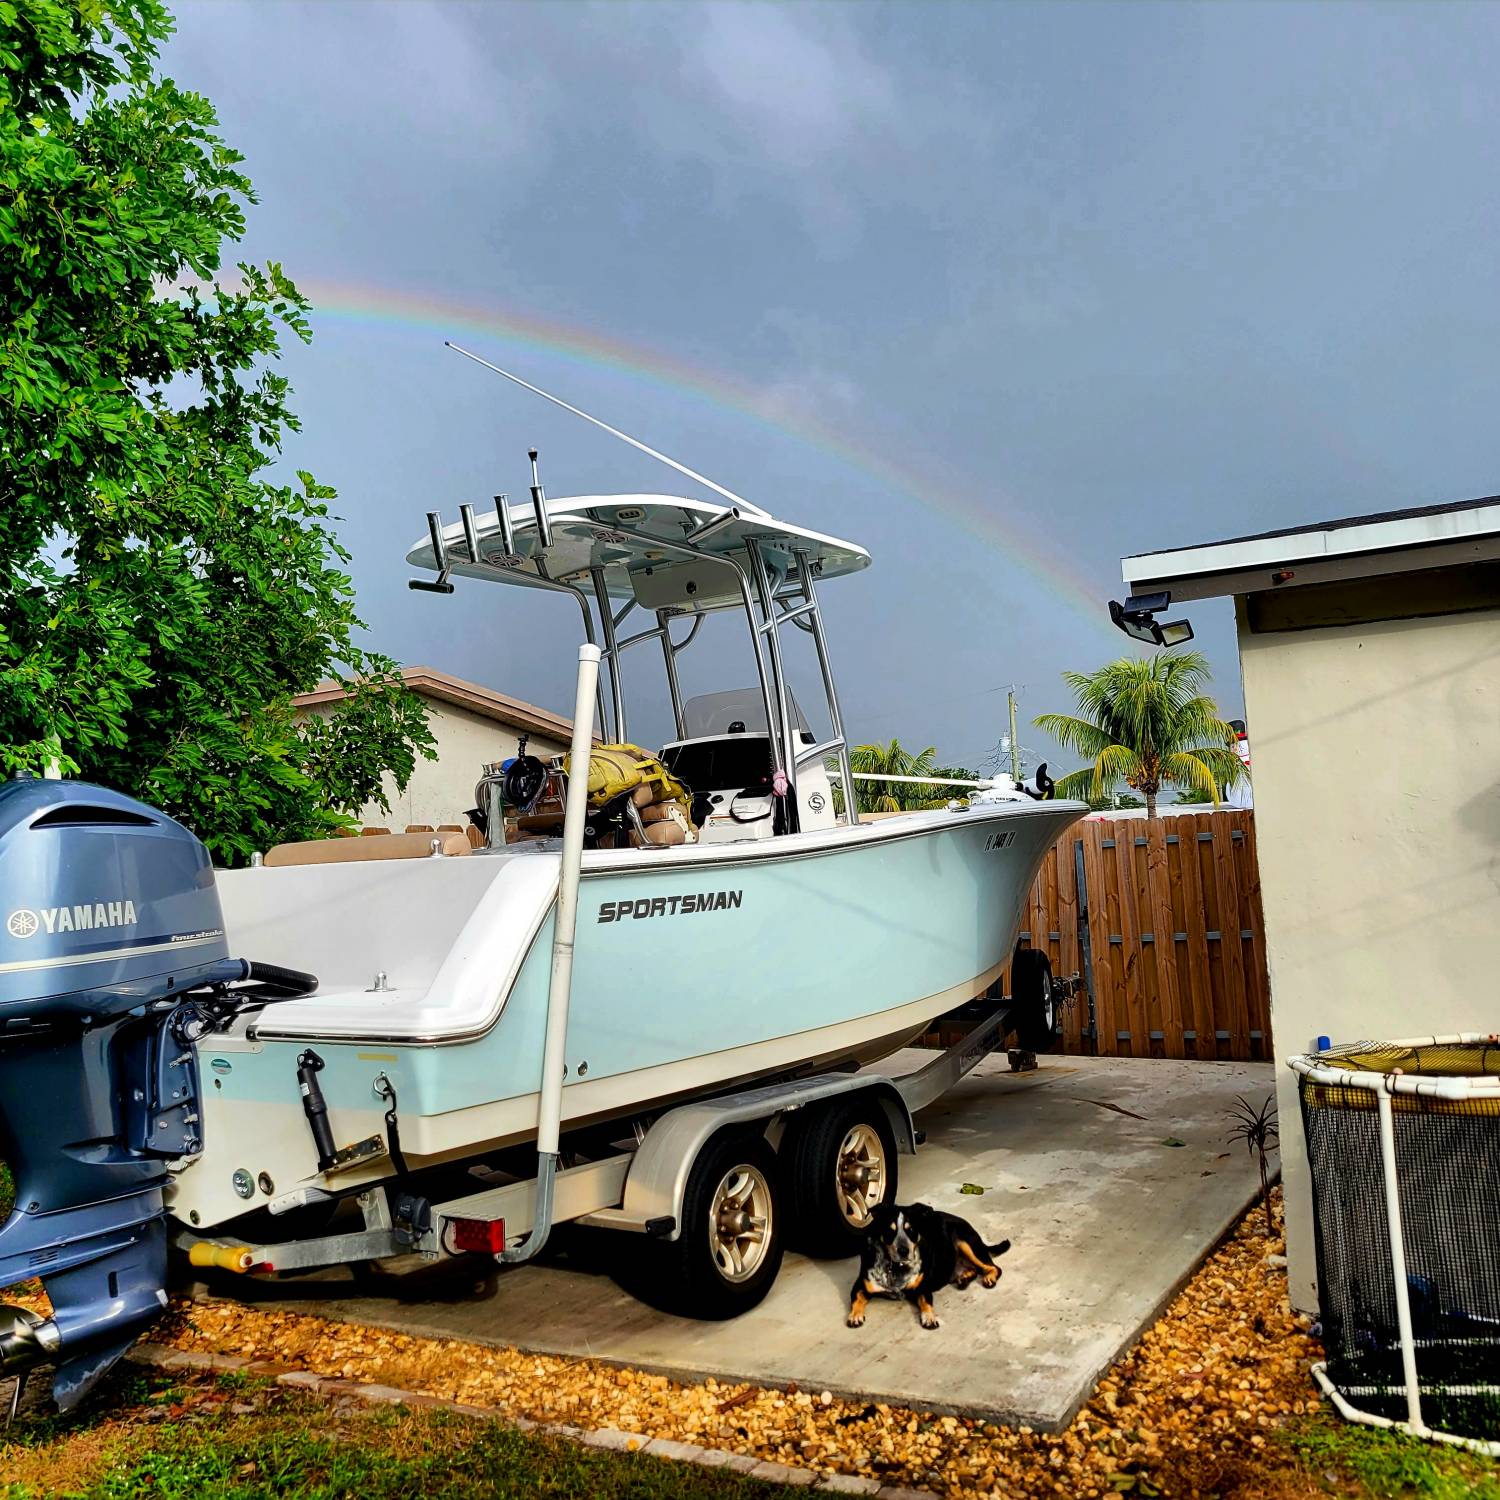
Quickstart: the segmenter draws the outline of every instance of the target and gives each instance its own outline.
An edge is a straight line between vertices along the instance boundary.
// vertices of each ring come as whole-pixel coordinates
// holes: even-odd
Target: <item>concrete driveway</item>
[[[1011,1074],[1001,1056],[984,1060],[959,1087],[918,1117],[929,1138],[915,1158],[902,1158],[900,1201],[924,1200],[967,1216],[992,1240],[1012,1240],[996,1290],[945,1291],[936,1300],[942,1328],[926,1332],[906,1304],[877,1300],[858,1331],[843,1326],[855,1262],[817,1263],[792,1255],[763,1305],[731,1323],[700,1324],[653,1311],[618,1289],[607,1276],[562,1259],[475,1281],[473,1271],[447,1265],[342,1292],[337,1277],[266,1288],[261,1303],[419,1334],[595,1358],[689,1378],[799,1383],[800,1388],[1056,1430],[1070,1421],[1099,1375],[1150,1323],[1215,1242],[1255,1198],[1259,1178],[1252,1158],[1226,1140],[1236,1094],[1259,1101],[1274,1087],[1271,1065],[1051,1057],[1035,1073]],[[904,1053],[885,1065],[893,1073],[922,1064],[931,1053]],[[960,1193],[965,1182],[985,1189],[979,1196]]]

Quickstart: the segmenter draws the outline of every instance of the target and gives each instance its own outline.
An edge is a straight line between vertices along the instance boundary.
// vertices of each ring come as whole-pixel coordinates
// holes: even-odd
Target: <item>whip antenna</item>
[[[609,424],[449,340],[445,340],[445,346],[493,372],[592,424],[721,496],[731,503],[763,517],[769,513],[692,469]]]

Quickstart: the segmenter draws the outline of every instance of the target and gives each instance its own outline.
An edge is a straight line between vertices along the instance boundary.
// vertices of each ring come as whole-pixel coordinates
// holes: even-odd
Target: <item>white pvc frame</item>
[[[1308,1081],[1320,1085],[1361,1089],[1376,1095],[1386,1207],[1386,1228],[1391,1260],[1403,1370],[1403,1386],[1369,1394],[1404,1394],[1408,1418],[1403,1422],[1358,1409],[1334,1386],[1323,1361],[1311,1367],[1315,1381],[1345,1419],[1368,1426],[1401,1431],[1423,1439],[1455,1446],[1489,1457],[1500,1457],[1500,1442],[1470,1438],[1430,1428],[1423,1419],[1407,1277],[1394,1136],[1394,1095],[1402,1094],[1456,1101],[1500,1098],[1500,1075],[1437,1078],[1407,1075],[1397,1068],[1385,1074],[1330,1066],[1320,1061],[1320,1053],[1290,1057],[1287,1065]],[[1368,1046],[1416,1049],[1429,1046],[1500,1045],[1500,1034],[1461,1033],[1451,1035],[1369,1042]],[[1452,1394],[1500,1393],[1500,1386],[1464,1387]]]

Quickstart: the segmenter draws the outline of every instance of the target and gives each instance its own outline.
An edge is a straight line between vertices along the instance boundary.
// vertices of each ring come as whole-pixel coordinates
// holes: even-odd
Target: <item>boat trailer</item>
[[[632,1148],[562,1167],[555,1174],[551,1220],[675,1241],[682,1234],[684,1200],[695,1163],[710,1140],[736,1126],[779,1140],[819,1105],[857,1099],[887,1123],[899,1153],[914,1154],[923,1137],[912,1116],[947,1092],[985,1057],[1002,1047],[1013,1026],[1014,1007],[1001,999],[980,1004],[983,1018],[959,1040],[913,1073],[894,1077],[879,1072],[833,1073],[767,1084],[678,1106],[649,1121],[620,1124],[621,1133],[637,1132]],[[435,1203],[390,1183],[378,1183],[357,1196],[363,1228],[316,1238],[257,1243],[175,1229],[171,1239],[194,1267],[239,1272],[292,1272],[416,1254],[431,1260],[462,1253],[503,1254],[537,1231],[538,1180],[531,1176]]]

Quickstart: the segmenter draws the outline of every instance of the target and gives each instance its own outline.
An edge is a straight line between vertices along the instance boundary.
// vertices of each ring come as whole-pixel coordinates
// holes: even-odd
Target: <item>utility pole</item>
[[[1016,687],[1012,684],[1007,690],[1011,771],[1012,780],[1017,787],[1021,784],[1021,757],[1017,734]]]

